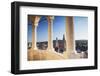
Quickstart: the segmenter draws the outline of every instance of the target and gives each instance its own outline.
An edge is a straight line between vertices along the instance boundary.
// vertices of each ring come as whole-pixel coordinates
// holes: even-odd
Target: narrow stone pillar
[[[34,39],[35,35],[35,27],[33,22],[32,25],[32,49],[36,48],[35,47],[35,37]]]
[[[38,24],[33,24],[32,27],[32,48],[35,50],[37,50],[37,28]]]
[[[67,53],[69,54],[74,53],[74,30],[73,17],[69,16],[67,16],[66,19],[66,45]]]
[[[52,40],[53,36],[53,22],[54,18],[55,17],[51,16],[49,21],[48,22],[48,50],[53,51],[54,50],[53,47],[53,38]]]
[[[37,29],[38,23],[40,19],[40,16],[33,16],[32,18],[31,16],[32,22],[32,49],[37,50]]]
[[[34,44],[35,42],[34,49],[35,50],[37,50],[37,25],[39,24],[36,24],[35,27],[35,34],[34,41],[35,41]]]

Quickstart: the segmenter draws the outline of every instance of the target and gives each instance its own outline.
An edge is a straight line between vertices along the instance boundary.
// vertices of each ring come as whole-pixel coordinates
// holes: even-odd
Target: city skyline
[[[87,17],[83,17],[75,16],[73,17],[74,21],[73,19],[74,23],[74,31],[75,33],[74,32],[75,40],[87,39],[88,41],[88,18]],[[65,34],[65,24],[66,26],[65,22],[66,24],[65,17],[66,16],[56,16],[54,17],[53,26],[53,40],[56,40],[56,36],[60,41],[63,37],[63,34]],[[42,16],[39,22],[37,29],[37,42],[48,41],[48,22],[45,16]],[[32,40],[32,26],[31,22],[28,22],[28,42],[31,42]]]

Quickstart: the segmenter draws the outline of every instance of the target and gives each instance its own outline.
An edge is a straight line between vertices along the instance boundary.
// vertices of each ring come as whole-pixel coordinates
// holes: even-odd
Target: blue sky
[[[85,17],[74,16],[74,30],[75,34],[74,32],[75,40],[88,39],[88,19],[89,18]],[[63,37],[64,32],[65,34],[65,22],[66,24],[65,20],[65,16],[55,16],[53,23],[53,40],[57,39],[55,38],[58,37],[58,39],[62,39]],[[42,16],[39,22],[37,29],[37,39],[38,43],[40,41],[47,41],[48,39],[48,24],[47,20],[45,16]],[[32,25],[30,21],[28,23],[28,42],[31,42],[32,40]]]

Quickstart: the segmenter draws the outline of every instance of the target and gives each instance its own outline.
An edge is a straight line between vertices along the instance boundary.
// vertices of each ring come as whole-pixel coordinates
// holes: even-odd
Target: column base
[[[38,50],[37,46],[35,49],[34,47],[34,50]]]
[[[48,51],[54,51],[54,48],[47,48]]]

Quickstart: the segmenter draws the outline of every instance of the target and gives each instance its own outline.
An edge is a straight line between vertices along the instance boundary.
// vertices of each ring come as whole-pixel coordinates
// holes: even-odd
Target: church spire
[[[59,45],[58,42],[58,38],[56,36],[56,47],[60,46]]]
[[[65,35],[63,33],[63,42],[64,50],[66,50],[66,46]]]
[[[65,35],[63,33],[63,41],[65,41]]]

